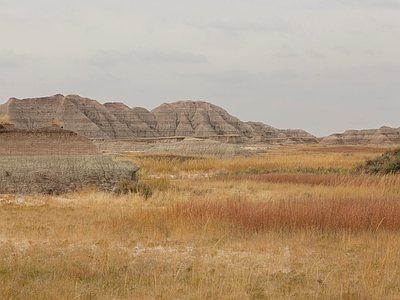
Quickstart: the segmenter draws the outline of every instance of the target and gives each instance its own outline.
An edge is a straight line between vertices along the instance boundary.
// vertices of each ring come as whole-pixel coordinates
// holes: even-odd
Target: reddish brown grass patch
[[[254,174],[232,175],[222,175],[217,177],[216,180],[227,181],[251,181],[262,182],[279,183],[302,184],[314,186],[316,185],[337,186],[349,184],[358,186],[362,185],[375,186],[381,185],[390,186],[400,186],[400,177],[391,175],[385,176],[371,176],[349,175],[345,176],[336,174],[323,174],[301,173],[268,173],[266,174]]]
[[[182,218],[187,220],[202,219],[217,222],[229,222],[233,228],[246,231],[260,232],[268,230],[282,230],[305,229],[327,231],[349,230],[353,232],[370,231],[375,231],[379,229],[394,230],[400,230],[400,199],[382,199],[375,201],[371,200],[341,199],[328,200],[308,199],[259,202],[254,202],[247,200],[184,202],[177,203],[173,206],[171,211],[175,218]]]

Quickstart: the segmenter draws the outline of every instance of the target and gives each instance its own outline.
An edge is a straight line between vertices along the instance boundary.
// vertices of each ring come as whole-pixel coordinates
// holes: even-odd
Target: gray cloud
[[[282,45],[276,55],[279,57],[286,58],[293,58],[297,57],[297,54],[289,45],[285,44],[283,45]]]
[[[195,20],[186,21],[186,24],[194,28],[203,29],[211,29],[218,30],[226,34],[231,35],[237,35],[241,32],[262,31],[268,31],[284,33],[290,32],[294,29],[289,22],[285,20],[279,19],[274,19],[258,21],[252,20],[248,21],[238,19],[240,20],[228,20],[206,21],[193,21]]]
[[[326,59],[327,57],[326,55],[321,52],[313,50],[308,50],[308,54],[310,58],[314,60],[315,59]]]
[[[357,7],[361,6],[362,7],[383,8],[396,9],[400,9],[400,2],[396,0],[342,0],[341,3],[348,6]]]
[[[27,57],[23,55],[15,53],[13,50],[0,50],[0,67],[3,68],[17,68],[17,67],[22,65],[27,61]]]
[[[117,67],[123,65],[127,65],[131,66],[142,63],[196,63],[208,63],[208,60],[206,56],[189,52],[190,51],[184,52],[176,51],[160,50],[139,48],[135,50],[123,53],[107,52],[103,51],[96,54],[89,58],[85,59],[90,65],[97,67],[104,68]]]
[[[207,63],[208,61],[206,56],[192,53],[188,51],[184,52],[178,51],[169,51],[151,50],[140,48],[132,53],[139,61],[158,62],[166,62],[189,63]]]
[[[352,53],[352,51],[348,48],[344,46],[340,45],[335,45],[334,48],[338,53],[346,55],[351,55]]]

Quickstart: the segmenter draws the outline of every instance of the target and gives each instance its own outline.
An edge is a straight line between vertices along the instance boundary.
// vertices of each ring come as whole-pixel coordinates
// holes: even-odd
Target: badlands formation
[[[7,116],[17,129],[33,129],[47,126],[52,123],[57,123],[63,128],[93,139],[111,140],[116,139],[153,138],[160,139],[174,137],[194,137],[209,138],[225,142],[237,143],[250,142],[309,143],[316,143],[316,138],[303,130],[281,130],[265,124],[253,122],[243,122],[232,116],[225,110],[215,105],[201,101],[180,101],[173,103],[164,103],[150,111],[144,108],[130,108],[122,103],[109,103],[101,104],[95,100],[74,95],[65,96],[58,94],[50,97],[19,99],[11,98],[4,104],[0,105],[0,116]]]
[[[95,100],[74,95],[65,96],[58,94],[50,97],[19,99],[11,98],[4,104],[0,104],[0,118],[8,118],[15,128],[33,130],[56,124],[60,127],[91,139],[96,146],[98,150],[119,151],[162,151],[162,145],[168,143],[167,151],[183,151],[190,148],[190,153],[208,154],[209,150],[201,151],[197,149],[206,149],[221,148],[213,152],[226,156],[238,152],[232,147],[227,147],[227,143],[232,146],[236,144],[318,144],[317,138],[304,130],[294,129],[278,129],[266,124],[258,122],[243,122],[220,107],[203,101],[180,101],[172,103],[164,103],[150,111],[144,108],[138,107],[131,108],[122,103],[115,102],[102,104]],[[323,145],[389,145],[400,144],[400,128],[384,127],[378,129],[358,130],[348,130],[344,133],[328,135],[319,142]],[[229,154],[224,153],[224,146]]]
[[[351,130],[348,130],[341,134],[333,134],[328,136],[321,140],[320,144],[327,145],[383,145],[381,146],[400,144],[400,128],[392,128],[383,126],[378,129]]]

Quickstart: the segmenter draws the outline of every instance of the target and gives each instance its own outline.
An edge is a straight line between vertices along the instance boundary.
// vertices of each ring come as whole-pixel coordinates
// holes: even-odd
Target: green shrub
[[[360,173],[371,174],[394,174],[400,172],[400,147],[393,149],[388,149],[385,153],[380,156],[373,159],[368,159],[362,164],[356,166],[356,172]]]

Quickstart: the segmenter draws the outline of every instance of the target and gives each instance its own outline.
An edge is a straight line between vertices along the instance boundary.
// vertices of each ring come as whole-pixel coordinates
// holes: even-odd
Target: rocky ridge
[[[317,143],[316,137],[302,130],[282,130],[262,123],[250,122],[243,122],[220,107],[204,101],[180,101],[172,103],[164,103],[150,111],[144,108],[138,107],[130,108],[122,103],[109,103],[101,104],[95,100],[74,95],[65,96],[58,94],[50,97],[19,99],[11,98],[4,104],[0,105],[0,116],[7,116],[16,128],[27,129],[32,129],[44,127],[50,124],[57,124],[63,128],[93,139],[103,139],[107,140],[141,138],[161,138],[178,136],[185,137],[205,137],[219,141],[235,143],[251,142],[280,143]]]
[[[343,133],[338,133],[330,135],[321,140],[319,144],[328,145],[391,145],[400,144],[400,128],[392,128],[385,126],[383,126],[378,129],[351,130],[348,130]]]

